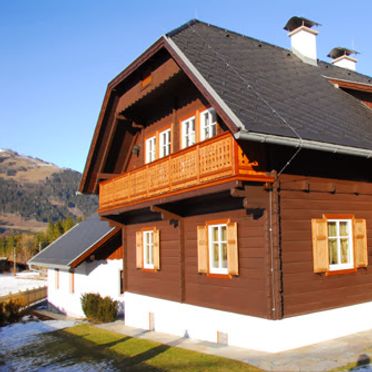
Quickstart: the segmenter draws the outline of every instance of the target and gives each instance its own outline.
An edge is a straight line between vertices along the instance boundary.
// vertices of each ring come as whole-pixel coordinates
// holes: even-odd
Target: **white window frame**
[[[210,108],[200,113],[200,137],[201,141],[211,138],[217,135],[217,119],[215,110],[212,108]],[[208,120],[206,123],[205,116],[206,112],[208,115]],[[213,130],[215,131],[215,134],[212,134]],[[214,116],[215,120],[213,122],[213,118]]]
[[[159,133],[160,141],[160,146],[159,157],[161,158],[170,155],[171,151],[171,129],[168,129],[163,131]]]
[[[154,161],[155,159],[156,161],[156,136],[152,136],[154,137],[147,138],[145,142],[145,150],[146,148],[145,155],[145,163],[149,163]]]
[[[353,227],[352,229],[353,224],[351,219],[327,219],[327,231],[328,229],[328,224],[332,222],[336,223],[336,236],[328,236],[328,244],[330,239],[336,239],[337,243],[337,249],[338,261],[340,261],[341,253],[341,239],[348,238],[348,252],[349,262],[347,263],[329,264],[329,271],[339,270],[350,269],[354,267],[353,241]],[[344,236],[340,236],[340,222],[347,222],[348,235]]]
[[[143,268],[148,269],[154,269],[154,231],[152,230],[144,230],[143,233]],[[148,252],[150,253],[148,256]]]
[[[223,244],[226,244],[226,251],[227,249],[227,224],[214,224],[212,225],[208,225],[208,242],[209,268],[209,272],[213,274],[221,274],[228,275],[228,262],[226,258],[226,267],[222,267],[222,256],[223,258],[222,249]],[[216,242],[218,245],[219,258],[218,256],[219,267],[213,267],[213,262],[214,262],[213,258],[214,251],[213,246]],[[218,240],[216,241],[213,240],[213,231],[216,227],[218,230]],[[226,231],[226,240],[222,240],[222,228],[225,227]]]
[[[196,120],[195,116],[193,116],[181,122],[182,132],[182,149],[189,147],[195,144],[196,142]],[[193,126],[192,125],[193,122]]]

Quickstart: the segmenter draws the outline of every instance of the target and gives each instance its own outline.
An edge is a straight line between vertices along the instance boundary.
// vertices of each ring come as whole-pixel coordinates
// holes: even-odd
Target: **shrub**
[[[81,296],[81,301],[83,310],[86,316],[90,320],[100,322],[111,322],[115,320],[117,316],[117,309],[118,305],[117,301],[112,300],[110,297],[106,297],[102,298],[99,294],[88,293]]]
[[[84,313],[88,319],[94,319],[98,311],[99,300],[101,299],[101,296],[98,294],[91,293],[87,293],[81,296],[81,298],[82,310],[83,308]]]
[[[23,313],[21,305],[17,302],[10,300],[12,301],[2,302],[0,304],[0,326],[16,322],[23,316]]]

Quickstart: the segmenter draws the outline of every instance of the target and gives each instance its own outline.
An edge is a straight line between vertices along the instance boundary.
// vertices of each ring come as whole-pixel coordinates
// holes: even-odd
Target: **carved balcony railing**
[[[160,197],[163,197],[234,180],[249,180],[267,182],[273,179],[265,173],[256,171],[252,168],[258,165],[250,162],[230,133],[226,133],[197,144],[166,157],[155,161],[142,167],[100,183],[99,196],[99,208],[100,212],[139,203]]]

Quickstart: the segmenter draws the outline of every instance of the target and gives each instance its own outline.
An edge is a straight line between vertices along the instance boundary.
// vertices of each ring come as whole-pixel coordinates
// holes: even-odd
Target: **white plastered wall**
[[[271,320],[212,309],[174,302],[137,294],[125,292],[125,324],[131,326],[149,330],[149,313],[153,314],[154,331],[172,334],[182,337],[187,336],[191,338],[213,342],[217,342],[217,331],[227,334],[228,344],[235,346],[269,352],[278,352],[297,348],[363,331],[372,328],[372,302],[319,312],[306,315],[287,318],[280,320]]]
[[[67,315],[74,317],[85,317],[81,307],[81,303],[80,298],[83,293],[97,293],[103,296],[108,296],[115,300],[119,301],[119,311],[122,311],[123,307],[124,297],[120,293],[120,270],[123,270],[123,262],[120,258],[115,260],[104,260],[89,262],[84,262],[75,269],[74,278],[74,293],[71,293],[71,273],[63,270],[59,270],[59,289],[56,288],[56,273],[54,269],[48,269],[48,302]]]

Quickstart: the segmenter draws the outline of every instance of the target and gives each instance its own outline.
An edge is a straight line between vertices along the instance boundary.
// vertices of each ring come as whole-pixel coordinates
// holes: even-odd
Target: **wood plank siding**
[[[270,278],[267,271],[267,252],[268,247],[267,232],[267,222],[268,193],[258,186],[250,194],[264,211],[261,217],[255,219],[243,209],[188,217],[183,218],[178,227],[170,226],[167,221],[130,225],[126,226],[127,239],[125,268],[127,272],[126,290],[132,292],[205,307],[269,318],[270,314],[270,292],[268,288]],[[238,223],[239,275],[228,278],[218,278],[198,273],[197,254],[197,226],[211,220],[222,220],[229,220]],[[136,232],[147,227],[156,227],[160,232],[160,271],[149,271],[136,268]]]
[[[307,177],[282,176],[281,182],[280,200],[281,224],[282,264],[283,288],[283,308],[285,317],[363,302],[372,301],[372,270],[363,268],[351,273],[340,275],[328,276],[324,274],[317,274],[313,272],[313,264],[311,222],[311,218],[321,218],[323,214],[332,214],[353,215],[357,218],[366,219],[367,225],[368,253],[370,266],[372,262],[372,185],[364,182],[355,182]]]

